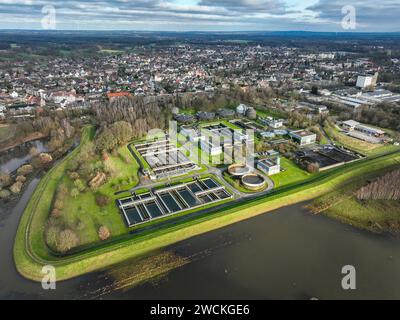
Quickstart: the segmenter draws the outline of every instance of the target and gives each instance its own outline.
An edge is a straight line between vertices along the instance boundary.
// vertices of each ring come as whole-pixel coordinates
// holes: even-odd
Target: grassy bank
[[[354,197],[352,197],[330,208],[323,213],[329,217],[362,229],[380,233],[382,232],[399,233],[400,231],[400,201],[376,200],[359,201]]]
[[[361,178],[355,183],[350,184],[343,186],[338,190],[331,192],[316,199],[310,207],[311,210],[325,215],[331,218],[353,226],[358,228],[380,233],[383,232],[400,233],[400,201],[384,200],[359,200],[354,194],[358,189],[367,184],[369,180],[376,178],[377,174],[381,175],[390,170],[390,167],[382,170],[378,173],[373,172]]]
[[[43,239],[44,223],[46,221],[51,203],[51,196],[64,173],[69,159],[79,152],[78,148],[50,171],[40,183],[32,197],[23,215],[18,231],[14,248],[14,255],[17,268],[20,273],[27,278],[34,280],[42,279],[41,266],[50,264],[56,267],[58,280],[69,279],[90,272],[105,268],[129,259],[135,258],[188,238],[235,223],[266,212],[285,206],[312,199],[334,190],[345,182],[356,181],[365,175],[374,172],[379,172],[398,164],[400,157],[399,153],[350,164],[346,166],[322,173],[316,176],[310,176],[307,180],[294,183],[288,181],[268,197],[230,205],[217,212],[197,216],[179,223],[166,225],[154,231],[150,231],[135,235],[128,235],[116,239],[112,242],[101,245],[88,247],[87,251],[64,257],[55,257],[49,252]],[[83,142],[90,137],[90,130],[86,130],[82,138]]]

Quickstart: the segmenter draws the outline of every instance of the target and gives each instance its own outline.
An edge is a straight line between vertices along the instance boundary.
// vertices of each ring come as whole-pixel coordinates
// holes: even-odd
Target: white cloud
[[[341,7],[346,4],[354,5],[357,9],[358,18],[362,31],[387,30],[400,30],[398,15],[399,9],[398,0],[382,0],[378,2],[370,0],[361,1],[337,0],[188,0],[90,0],[83,1],[71,0],[48,1],[44,0],[0,0],[0,28],[17,28],[21,25],[25,28],[27,24],[32,28],[40,28],[41,9],[44,5],[51,4],[55,6],[59,25],[66,29],[81,24],[91,29],[133,29],[150,30],[154,29],[169,30],[230,30],[303,30],[326,31],[340,31]]]

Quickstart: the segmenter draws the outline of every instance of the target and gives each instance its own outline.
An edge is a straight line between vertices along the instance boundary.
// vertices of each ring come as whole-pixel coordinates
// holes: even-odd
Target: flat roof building
[[[366,88],[372,86],[376,86],[378,78],[378,73],[377,73],[373,75],[362,75],[358,76],[356,86],[359,88]]]
[[[345,130],[350,131],[357,131],[371,136],[380,137],[385,135],[385,131],[375,128],[364,125],[356,121],[352,120],[350,120],[342,122],[342,126]]]
[[[317,140],[317,135],[306,130],[297,130],[299,131],[295,131],[289,132],[289,135],[291,138],[302,146],[313,144],[315,144]]]
[[[280,173],[281,169],[281,164],[280,157],[279,155],[275,158],[269,158],[260,160],[257,165],[257,169],[258,169],[263,172],[269,176],[271,176]]]
[[[262,120],[262,123],[269,126],[270,127],[274,129],[278,129],[284,126],[283,125],[284,120],[280,119],[275,119],[271,117],[269,117],[267,118]]]

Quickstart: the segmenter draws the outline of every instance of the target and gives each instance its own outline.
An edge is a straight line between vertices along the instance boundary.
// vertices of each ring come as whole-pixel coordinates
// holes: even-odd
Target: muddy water
[[[191,262],[171,272],[164,278],[126,290],[115,291],[111,290],[113,281],[107,272],[96,273],[58,284],[56,291],[43,291],[40,284],[28,281],[19,276],[15,269],[12,257],[12,246],[20,217],[39,180],[35,179],[29,185],[20,201],[14,207],[0,206],[0,299],[92,299],[96,298],[109,299],[304,299],[315,297],[322,299],[400,298],[400,240],[359,231],[321,216],[311,216],[299,205],[289,207],[184,241],[168,248],[166,250]],[[341,270],[344,265],[354,265],[357,271],[357,290],[352,292],[344,291],[341,287]]]
[[[203,235],[173,246],[169,249],[180,256],[192,258],[193,262],[172,272],[165,278],[155,283],[145,284],[125,292],[114,293],[110,298],[161,299],[307,299],[315,297],[321,299],[400,299],[400,240],[359,231],[322,216],[312,216],[300,205],[295,205],[227,227],[223,229]],[[348,292],[342,289],[342,268],[346,265],[353,265],[356,269],[357,290]]]
[[[43,141],[37,140],[35,141],[29,142],[19,146],[8,152],[0,157],[0,172],[12,173],[13,172],[23,165],[27,164],[33,157],[29,152],[31,148],[35,148],[39,154],[48,150]]]

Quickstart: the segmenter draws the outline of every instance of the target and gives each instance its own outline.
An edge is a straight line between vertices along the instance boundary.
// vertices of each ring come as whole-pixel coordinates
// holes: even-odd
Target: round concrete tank
[[[235,177],[242,177],[252,172],[252,168],[247,165],[243,164],[232,164],[228,169],[229,174]]]
[[[267,186],[267,182],[265,178],[262,176],[258,174],[247,174],[242,177],[242,183],[244,187],[250,190],[254,191],[258,191],[263,189]]]

